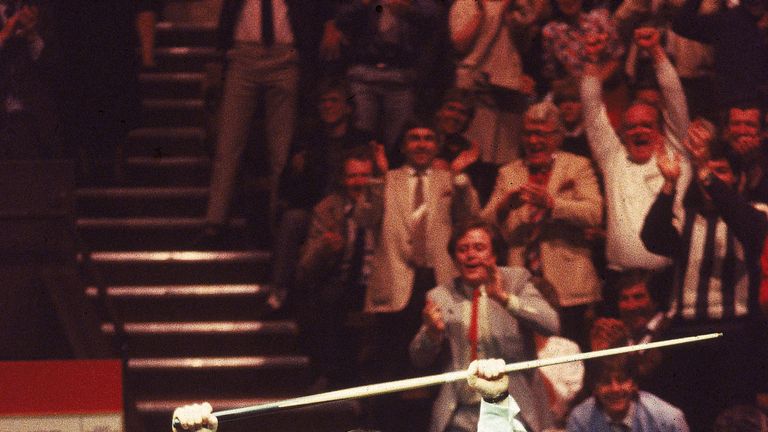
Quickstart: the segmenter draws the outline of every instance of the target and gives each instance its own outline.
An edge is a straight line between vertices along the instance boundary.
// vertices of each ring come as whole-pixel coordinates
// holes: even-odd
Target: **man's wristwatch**
[[[509,395],[508,390],[507,392],[506,390],[501,393],[495,396],[488,397],[484,396],[483,400],[488,403],[495,404],[504,401]]]

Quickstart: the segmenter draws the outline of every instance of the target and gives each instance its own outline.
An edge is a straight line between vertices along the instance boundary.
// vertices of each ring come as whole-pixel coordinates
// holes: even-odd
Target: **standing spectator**
[[[240,159],[248,142],[254,113],[261,99],[265,106],[265,133],[268,146],[270,177],[270,222],[275,216],[279,177],[287,160],[295,126],[300,66],[301,60],[308,64],[315,55],[320,38],[322,21],[329,12],[323,1],[301,2],[294,0],[225,0],[222,6],[219,28],[219,48],[226,51],[227,67],[221,104],[219,130],[212,170],[210,192],[206,216],[205,237],[217,237],[226,225]]]
[[[761,110],[757,104],[744,103],[730,106],[727,112],[727,121],[724,134],[732,151],[738,156],[744,172],[745,182],[745,192],[749,200],[768,203],[768,154],[768,150],[764,144],[761,134],[762,126],[761,117]]]
[[[406,124],[402,147],[406,157],[406,166],[388,172],[385,177],[384,208],[381,237],[374,256],[374,266],[366,297],[366,311],[378,313],[382,324],[381,335],[384,339],[381,345],[390,361],[387,368],[402,371],[403,364],[407,364],[407,345],[419,326],[426,291],[438,284],[447,284],[454,276],[456,271],[446,250],[453,224],[469,218],[478,212],[479,206],[476,193],[466,175],[454,176],[451,172],[433,168],[432,164],[438,152],[437,135],[434,128],[427,123],[413,121]]]
[[[367,153],[358,149],[344,158],[340,190],[326,196],[313,209],[311,226],[298,268],[297,284],[303,288],[297,302],[303,337],[317,369],[318,378],[327,379],[331,385],[343,387],[356,384],[358,379],[355,361],[357,357],[358,336],[347,324],[350,313],[361,312],[371,266],[372,255],[377,239],[381,213],[380,208],[381,203],[380,190],[371,188],[371,180],[374,172],[373,162]]]
[[[542,30],[544,50],[544,74],[550,80],[582,76],[585,62],[592,62],[604,64],[604,80],[614,75],[619,67],[619,60],[624,53],[624,49],[620,42],[615,26],[608,10],[599,8],[589,12],[584,12],[582,0],[558,0],[557,4],[561,19],[549,22]]]
[[[479,145],[465,137],[465,133],[475,113],[474,99],[469,91],[455,88],[446,92],[441,106],[435,115],[435,125],[440,143],[439,159],[446,162],[446,169],[450,169],[454,174],[467,173],[478,195],[481,206],[486,204],[494,186],[498,170],[498,165],[480,160],[480,152]]]
[[[583,119],[583,105],[580,98],[578,83],[572,79],[565,79],[554,82],[552,87],[553,101],[559,110],[561,115],[561,120],[564,128],[563,141],[560,148],[564,151],[588,158],[592,161],[592,155],[584,128]]]
[[[669,374],[666,380],[668,387],[659,393],[684,409],[694,430],[710,429],[716,413],[735,402],[750,403],[754,398],[761,370],[765,369],[762,337],[756,337],[755,319],[758,315],[759,260],[768,226],[765,213],[747,202],[736,190],[738,174],[736,166],[719,145],[708,149],[711,137],[691,135],[685,142],[697,169],[697,181],[689,186],[684,202],[684,216],[674,223],[672,205],[680,170],[679,158],[670,157],[660,152],[656,159],[665,182],[655,202],[647,214],[641,235],[643,242],[650,251],[673,259],[675,275],[668,315],[672,320],[667,333],[669,337],[681,337],[717,331],[724,333],[724,338],[716,344],[702,344],[684,349],[667,350],[664,370]]]
[[[602,219],[602,198],[591,162],[586,158],[559,151],[563,130],[558,110],[552,103],[545,102],[531,106],[525,114],[523,121],[523,130],[525,154],[524,159],[513,162],[501,168],[494,193],[482,213],[485,219],[499,224],[509,246],[508,265],[524,266],[537,278],[542,278],[554,287],[559,303],[563,335],[586,346],[585,316],[594,304],[600,300],[600,283],[591,260],[590,243],[585,235],[585,229],[599,225]]]
[[[530,77],[524,74],[520,51],[516,45],[514,36],[533,23],[537,16],[537,8],[533,0],[458,0],[451,6],[450,17],[451,40],[455,49],[462,57],[456,72],[456,87],[473,91],[476,95],[475,115],[467,133],[469,139],[479,144],[481,161],[503,164],[519,157],[519,147],[521,116],[527,104],[526,98],[533,93],[534,83]]]
[[[370,134],[355,128],[352,123],[354,106],[350,92],[344,81],[328,80],[321,83],[317,90],[317,112],[320,124],[316,127],[299,131],[290,160],[281,176],[280,183],[281,203],[284,207],[280,215],[275,244],[275,257],[272,278],[272,294],[269,301],[273,308],[279,308],[291,290],[300,247],[306,236],[311,210],[322,198],[336,190],[340,183],[345,154],[353,149],[360,149],[368,154],[371,160],[376,160],[375,171],[381,176],[388,168],[382,145],[373,142]]]
[[[54,98],[51,82],[55,78],[58,54],[55,46],[57,42],[46,19],[51,11],[47,2],[8,0],[0,4],[0,159],[36,159],[60,156],[61,137],[57,131],[63,126],[58,115],[58,107]]]
[[[437,135],[433,126],[426,122],[412,121],[406,123],[402,144],[402,149],[406,157],[406,165],[386,173],[384,191],[384,211],[380,238],[375,252],[371,277],[366,296],[366,311],[375,314],[375,332],[372,342],[371,359],[365,362],[370,371],[370,379],[384,381],[402,377],[408,373],[408,344],[418,329],[426,291],[439,284],[449,283],[456,271],[447,252],[447,246],[453,224],[466,219],[477,213],[479,206],[476,194],[465,174],[454,176],[451,172],[432,167],[438,151]],[[415,401],[403,401],[395,395],[378,399],[373,411],[382,429],[405,430],[406,425],[417,430],[421,420],[406,412]]]
[[[156,34],[156,28],[158,17],[162,14],[164,0],[140,0],[135,20],[136,29],[137,31],[141,57],[141,64],[142,68],[149,70],[153,69],[157,67],[154,54]]]
[[[569,417],[566,429],[569,432],[612,432],[621,431],[644,432],[689,432],[683,412],[656,396],[638,389],[637,380],[637,367],[632,356],[623,355],[605,359],[600,359],[587,363],[587,374],[586,385],[592,389],[592,396],[574,408]],[[693,429],[702,431],[706,429]]]
[[[357,108],[356,126],[371,133],[380,138],[390,153],[394,150],[397,138],[406,120],[413,116],[416,103],[415,83],[418,77],[420,59],[425,56],[426,36],[437,27],[440,11],[438,4],[433,0],[353,0],[340,5],[334,21],[335,28],[341,31],[349,43],[348,52],[350,66],[346,72]]]
[[[735,103],[752,100],[758,95],[762,85],[762,98],[767,98],[765,86],[768,81],[768,43],[765,36],[765,31],[759,27],[758,22],[767,9],[764,0],[747,0],[739,2],[737,7],[723,8],[714,14],[700,14],[698,10],[703,0],[687,0],[674,19],[673,30],[678,34],[690,39],[712,45],[714,52],[717,91],[715,100],[720,102],[722,107],[728,107]]]
[[[663,116],[656,107],[646,103],[634,102],[623,115],[621,130],[615,131],[610,125],[605,106],[601,101],[601,79],[592,66],[588,67],[581,84],[582,101],[584,105],[585,127],[592,152],[604,178],[607,214],[606,253],[608,271],[606,276],[607,288],[604,292],[604,300],[609,304],[615,304],[616,291],[613,287],[615,279],[621,271],[636,268],[655,270],[662,269],[670,264],[670,259],[647,251],[639,237],[645,216],[663,183],[663,178],[653,158],[657,149],[678,145],[687,130],[688,118],[684,93],[673,67],[660,47],[658,30],[650,28],[636,29],[636,42],[651,53],[666,109]],[[662,118],[665,124],[662,129]]]
[[[557,314],[534,286],[527,271],[519,267],[497,267],[496,262],[501,250],[502,239],[492,226],[483,222],[470,222],[456,228],[447,247],[461,276],[429,291],[423,314],[423,325],[411,343],[410,352],[412,361],[419,367],[425,367],[436,361],[441,352],[449,353],[448,370],[456,370],[476,359],[497,357],[509,362],[528,360],[536,357],[533,347],[533,330],[548,335],[558,332]],[[430,432],[457,431],[474,431],[478,420],[478,406],[481,398],[464,383],[450,383],[443,385],[433,408]],[[532,372],[511,375],[508,391],[521,407],[520,417],[532,432],[539,432],[551,425],[546,396],[539,375]]]

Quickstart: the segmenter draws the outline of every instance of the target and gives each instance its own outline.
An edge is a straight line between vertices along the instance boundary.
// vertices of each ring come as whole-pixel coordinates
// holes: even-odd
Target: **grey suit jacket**
[[[323,237],[326,232],[333,232],[341,236],[345,245],[348,244],[345,213],[345,207],[348,201],[343,195],[335,193],[327,196],[317,204],[313,210],[311,223],[307,239],[302,250],[297,273],[297,285],[302,286],[312,286],[319,290],[320,299],[326,302],[334,302],[344,289],[342,272],[340,271],[341,263],[345,250],[334,252],[325,244]],[[378,235],[381,215],[381,199],[380,192],[373,188],[369,203],[365,210],[356,211],[353,217],[358,225],[371,228]]]
[[[409,168],[407,166],[397,169],[391,170],[386,174],[384,188],[384,211],[380,238],[374,256],[374,265],[366,297],[366,310],[370,312],[396,312],[402,310],[409,302],[415,273],[409,262],[411,255],[409,220],[412,210],[408,182],[411,175]],[[476,191],[470,184],[463,187],[454,185],[452,172],[430,169],[427,175],[428,180],[425,190],[425,199],[427,206],[427,261],[433,263],[437,283],[443,284],[448,282],[457,274],[447,250],[453,224],[479,213],[479,203]]]
[[[509,363],[536,359],[532,330],[548,335],[560,332],[557,312],[550,306],[531,282],[529,273],[523,268],[499,267],[504,289],[511,295],[517,296],[521,302],[518,310],[509,310],[493,300],[489,300],[490,346],[487,353],[487,357],[502,358]],[[422,327],[412,341],[410,347],[411,361],[418,367],[426,367],[435,362],[442,351],[447,349],[451,354],[446,370],[450,371],[466,369],[469,346],[467,335],[468,329],[462,312],[473,300],[458,284],[452,283],[441,285],[428,292],[427,297],[440,307],[446,327],[444,344],[435,344],[427,334],[426,327]],[[552,420],[548,408],[547,397],[541,379],[535,371],[510,375],[509,393],[518,403],[521,410],[520,415],[534,432],[540,431],[551,424]],[[443,432],[449,423],[458,405],[462,382],[443,384],[433,408],[430,432]]]

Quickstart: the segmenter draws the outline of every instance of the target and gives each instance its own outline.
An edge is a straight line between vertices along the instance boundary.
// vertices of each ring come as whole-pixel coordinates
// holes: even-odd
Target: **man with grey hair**
[[[558,298],[563,335],[584,344],[586,337],[583,316],[600,298],[600,283],[591,259],[590,244],[584,230],[600,225],[602,218],[602,200],[596,176],[589,159],[558,150],[564,136],[558,108],[547,101],[530,106],[523,118],[522,141],[525,155],[522,159],[511,162],[500,169],[495,188],[483,213],[484,218],[499,225],[509,246],[508,265],[525,267],[538,279],[553,286]]]

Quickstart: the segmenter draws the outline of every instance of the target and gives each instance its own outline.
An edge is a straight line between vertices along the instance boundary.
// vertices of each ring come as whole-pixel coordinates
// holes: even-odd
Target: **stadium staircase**
[[[169,431],[171,410],[178,405],[206,400],[220,410],[305,395],[312,383],[308,358],[300,352],[297,342],[297,325],[288,317],[277,319],[267,306],[264,284],[269,279],[270,267],[269,237],[265,230],[249,229],[267,216],[267,194],[264,178],[254,176],[244,199],[236,202],[226,247],[215,251],[194,250],[193,241],[201,232],[208,192],[212,150],[206,132],[206,104],[203,90],[209,66],[219,60],[213,47],[215,25],[162,22],[157,25],[157,68],[140,76],[144,115],[141,127],[132,131],[124,153],[124,177],[119,186],[79,188],[76,193],[78,230],[88,250],[82,252],[80,262],[86,282],[86,293],[95,303],[109,305],[101,328],[123,355],[128,432]],[[335,403],[228,422],[219,429],[223,432],[257,431],[343,431],[355,427],[357,411],[356,403]]]

